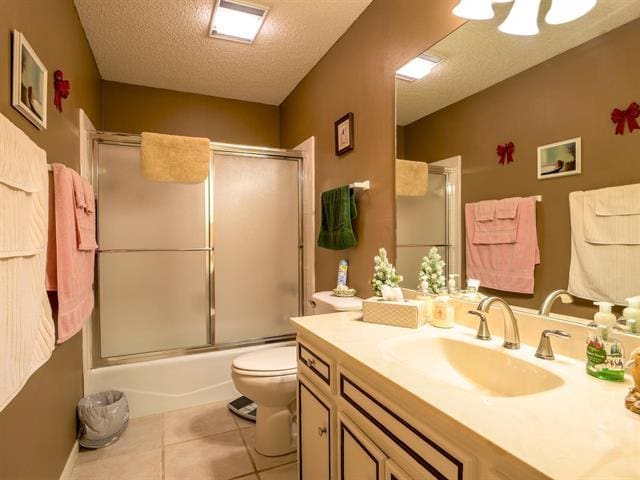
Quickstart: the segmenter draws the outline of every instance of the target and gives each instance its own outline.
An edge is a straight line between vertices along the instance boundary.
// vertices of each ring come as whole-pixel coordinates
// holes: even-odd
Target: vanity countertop
[[[408,394],[426,403],[511,455],[551,478],[562,480],[578,479],[621,480],[640,479],[640,415],[633,414],[624,407],[624,398],[632,382],[614,383],[599,380],[586,375],[583,362],[557,354],[554,362],[534,358],[535,348],[524,344],[520,350],[505,350],[499,337],[485,343],[475,339],[475,331],[459,325],[447,331],[426,325],[416,330],[361,322],[362,312],[345,312],[324,315],[293,318],[292,322],[300,334],[314,341],[325,342],[365,368],[370,369],[388,380],[398,396],[397,400]],[[432,380],[395,358],[383,346],[396,341],[402,341],[410,336],[422,336],[426,338],[446,337],[470,343],[477,342],[486,348],[498,350],[552,372],[565,381],[561,386],[542,392],[514,397],[491,396],[480,391],[470,395],[470,391]]]

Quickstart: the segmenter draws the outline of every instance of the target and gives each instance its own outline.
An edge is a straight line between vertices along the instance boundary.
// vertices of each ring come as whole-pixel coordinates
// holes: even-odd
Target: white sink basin
[[[446,337],[430,337],[421,336],[396,339],[383,343],[382,348],[390,356],[433,380],[470,391],[478,391],[487,395],[501,397],[511,397],[535,394],[557,388],[564,383],[563,379],[551,372],[534,364],[507,354],[504,349],[493,344],[484,345]]]

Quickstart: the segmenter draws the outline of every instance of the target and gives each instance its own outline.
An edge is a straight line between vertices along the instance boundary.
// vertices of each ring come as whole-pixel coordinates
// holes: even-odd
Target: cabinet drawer
[[[443,480],[461,480],[471,478],[470,465],[470,460],[462,458],[459,452],[453,452],[449,446],[446,450],[440,441],[436,441],[433,434],[427,434],[423,428],[417,428],[414,422],[409,422],[399,414],[399,408],[394,405],[380,394],[369,391],[365,383],[360,381],[350,373],[340,369],[339,374],[339,393],[341,400],[358,414],[353,419],[361,418],[364,423],[360,426],[365,430],[373,430],[371,435],[375,434],[376,443],[385,451],[389,448],[387,454],[391,454],[391,449],[396,450],[412,465],[411,471],[421,472],[419,478]]]
[[[298,345],[298,359],[302,368],[310,378],[318,380],[330,388],[332,387],[332,361],[317,352],[317,350],[310,347],[303,343],[299,342]]]
[[[410,476],[399,467],[396,463],[389,459],[387,459],[385,467],[385,480],[414,480]]]

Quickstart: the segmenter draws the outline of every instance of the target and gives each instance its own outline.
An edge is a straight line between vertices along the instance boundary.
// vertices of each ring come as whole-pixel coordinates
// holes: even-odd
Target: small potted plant
[[[446,283],[444,274],[445,264],[440,255],[436,247],[432,247],[428,255],[423,257],[419,274],[418,294],[417,298],[424,301],[426,305],[426,316],[429,321],[433,319],[434,300],[439,291],[444,288]]]
[[[376,296],[382,297],[382,288],[385,284],[391,287],[398,287],[398,284],[404,280],[402,276],[397,274],[394,266],[389,262],[385,248],[380,248],[378,255],[374,257],[375,264],[374,271],[374,275],[370,282],[373,290]]]

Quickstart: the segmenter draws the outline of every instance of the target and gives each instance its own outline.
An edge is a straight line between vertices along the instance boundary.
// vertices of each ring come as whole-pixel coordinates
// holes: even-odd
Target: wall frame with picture
[[[537,178],[540,180],[581,174],[581,149],[581,137],[579,137],[537,147]]]
[[[354,149],[354,113],[349,112],[335,122],[334,126],[335,140],[335,152],[336,156],[342,155]]]
[[[17,110],[38,128],[44,131],[47,127],[47,105],[48,73],[46,68],[24,36],[21,32],[13,30],[13,57],[12,80],[12,106]]]

